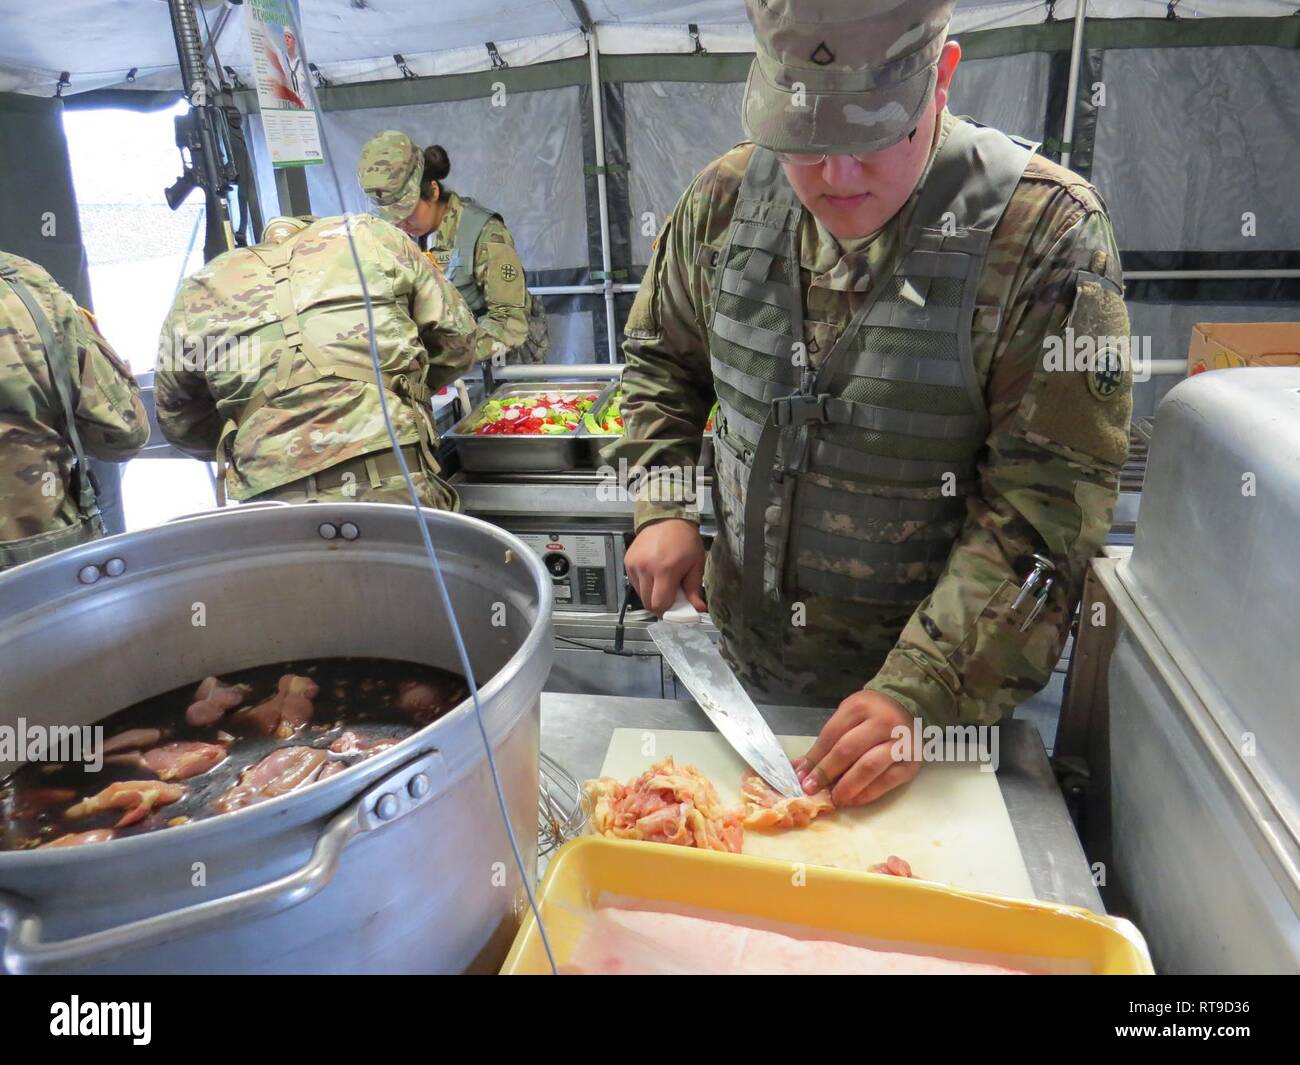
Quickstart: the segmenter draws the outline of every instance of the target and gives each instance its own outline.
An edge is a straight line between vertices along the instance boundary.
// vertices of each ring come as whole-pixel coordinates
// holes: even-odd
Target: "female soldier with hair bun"
[[[421,151],[408,135],[390,129],[377,134],[363,148],[358,169],[358,179],[375,212],[410,235],[460,292],[477,320],[480,334],[475,358],[480,361],[490,359],[497,364],[542,362],[549,347],[545,315],[540,300],[526,291],[523,268],[510,233],[500,215],[452,191],[444,184],[452,166],[445,148],[436,144]]]

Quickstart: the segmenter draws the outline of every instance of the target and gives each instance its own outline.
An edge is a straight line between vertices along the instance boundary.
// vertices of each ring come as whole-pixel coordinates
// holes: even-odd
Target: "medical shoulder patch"
[[[1098,350],[1096,362],[1088,371],[1087,383],[1089,391],[1096,399],[1104,402],[1112,400],[1123,391],[1125,380],[1124,368],[1118,352],[1111,347],[1102,351]]]
[[[1132,383],[1132,372],[1128,313],[1117,286],[1102,277],[1082,271],[1077,275],[1075,296],[1063,335],[1044,338],[1044,353],[1026,401],[1024,429],[1041,443],[1059,444],[1075,452],[1113,464],[1121,464],[1127,455]]]

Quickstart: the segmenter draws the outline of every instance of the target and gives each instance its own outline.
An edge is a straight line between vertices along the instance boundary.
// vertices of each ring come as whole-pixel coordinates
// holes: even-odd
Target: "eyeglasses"
[[[850,156],[860,163],[868,162],[872,157],[879,154],[879,150],[869,152],[857,153],[815,153],[817,154],[778,151],[775,153],[780,161],[799,167],[810,167],[822,164],[832,154],[839,156]],[[907,141],[913,141],[919,127],[914,129],[908,134]]]

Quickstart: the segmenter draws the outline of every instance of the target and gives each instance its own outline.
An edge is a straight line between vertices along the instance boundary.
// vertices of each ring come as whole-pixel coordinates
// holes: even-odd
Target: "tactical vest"
[[[474,276],[474,262],[478,241],[487,223],[494,218],[504,223],[503,218],[467,197],[461,197],[461,215],[454,244],[451,250],[430,253],[446,278],[456,287],[477,320],[487,309],[486,299]],[[550,346],[547,319],[540,299],[526,292],[529,333],[528,338],[516,351],[524,363],[542,363]]]
[[[275,356],[274,372],[235,415],[224,424],[216,449],[217,472],[216,489],[218,505],[226,504],[226,473],[229,460],[228,449],[240,427],[256,412],[280,394],[332,377],[375,386],[376,378],[372,368],[333,358],[321,350],[303,331],[296,307],[290,271],[292,243],[287,242],[267,248],[247,248],[270,271],[275,287],[276,311],[279,317],[278,328],[284,338]],[[435,470],[428,406],[431,393],[422,378],[423,369],[403,374],[382,372],[384,385],[414,410],[422,452]],[[304,364],[294,371],[295,361]]]
[[[41,343],[48,371],[63,412],[65,438],[75,455],[71,475],[72,497],[76,503],[80,518],[77,524],[16,540],[0,543],[0,570],[26,562],[102,537],[105,531],[89,469],[77,431],[72,376],[68,359],[60,357],[60,347],[56,341],[52,324],[28,287],[12,267],[0,265],[0,279],[8,284],[30,315]]]
[[[799,238],[803,210],[772,151],[755,148],[742,182],[727,242],[716,262],[714,307],[709,325],[710,356],[719,406],[715,447],[714,502],[723,549],[746,576],[741,615],[756,615],[776,603],[808,593],[902,608],[916,605],[933,589],[964,522],[966,497],[975,486],[977,457],[986,440],[987,413],[972,357],[972,329],[997,332],[1002,308],[975,305],[991,237],[1035,147],[963,120],[950,131],[932,165],[899,248],[834,346],[814,370],[805,356]]]
[[[461,197],[461,214],[453,247],[450,252],[436,252],[436,259],[446,278],[456,287],[476,318],[486,311],[487,305],[483,293],[474,277],[474,261],[478,240],[487,223],[494,218],[501,220],[501,216],[483,207],[470,198]]]

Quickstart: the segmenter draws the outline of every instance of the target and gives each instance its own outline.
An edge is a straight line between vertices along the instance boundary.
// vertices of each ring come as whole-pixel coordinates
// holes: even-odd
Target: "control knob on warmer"
[[[569,558],[563,554],[551,552],[543,556],[543,564],[555,579],[563,579],[568,575],[571,565]]]

